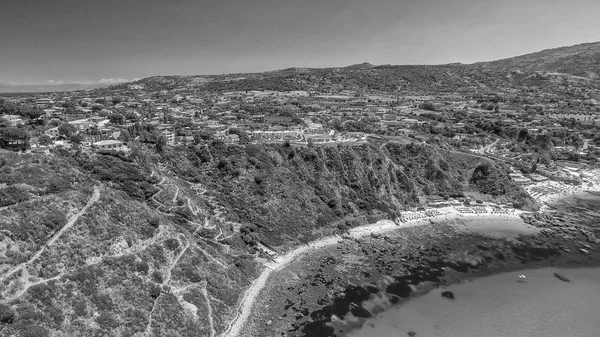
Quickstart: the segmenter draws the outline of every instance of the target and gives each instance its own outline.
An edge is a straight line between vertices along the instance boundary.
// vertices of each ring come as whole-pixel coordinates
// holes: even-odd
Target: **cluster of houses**
[[[508,103],[522,93],[509,91],[492,94],[438,93],[415,93],[396,94],[384,93],[360,94],[353,90],[341,90],[337,92],[252,90],[245,91],[201,92],[181,88],[176,91],[146,91],[143,84],[130,84],[116,94],[106,95],[104,91],[77,92],[68,94],[53,94],[34,97],[8,97],[7,102],[43,110],[46,121],[57,120],[70,123],[80,133],[86,135],[86,143],[98,149],[125,149],[124,145],[118,138],[118,131],[135,123],[154,126],[169,146],[194,141],[194,133],[201,132],[211,138],[231,144],[270,142],[289,142],[299,144],[321,144],[365,141],[367,132],[340,132],[334,123],[344,126],[349,121],[367,121],[371,133],[393,135],[415,135],[425,127],[437,127],[452,131],[458,140],[468,138],[466,119],[456,118],[456,112],[490,121],[501,121],[506,127],[525,128],[532,133],[552,132],[552,128],[561,128],[559,121],[567,119],[600,125],[600,116],[597,112],[595,100],[564,102],[543,93],[528,94],[526,98],[536,101],[535,108],[547,111],[547,116],[537,119],[523,118],[526,113],[519,105]],[[2,115],[12,127],[24,123],[20,115]],[[61,137],[58,126],[46,128],[44,133],[55,139]],[[479,102],[495,101],[496,106],[492,110],[484,108]],[[122,122],[114,124],[110,116],[115,114],[123,116]],[[435,115],[443,117],[443,121],[435,119]],[[564,108],[573,105],[579,107],[575,109]]]

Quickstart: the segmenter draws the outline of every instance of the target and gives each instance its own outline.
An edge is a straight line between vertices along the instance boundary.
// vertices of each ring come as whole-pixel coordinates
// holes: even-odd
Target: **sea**
[[[540,337],[587,337],[600,336],[600,268],[559,269],[555,268],[541,268],[502,273],[436,289],[387,310],[366,321],[361,328],[348,334],[353,337],[397,337],[401,336],[430,337],[512,337],[517,336]],[[594,222],[600,227],[600,193],[585,193],[580,195],[571,196],[553,206],[556,210],[573,212],[578,220]],[[451,291],[455,299],[442,296],[442,292]],[[567,278],[569,282],[556,277],[555,272]]]

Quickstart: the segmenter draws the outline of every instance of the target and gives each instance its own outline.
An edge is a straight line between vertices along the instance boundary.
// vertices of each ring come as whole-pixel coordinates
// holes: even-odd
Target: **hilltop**
[[[556,77],[578,77],[595,80],[600,72],[600,42],[552,49],[497,61],[476,63],[469,65],[458,63],[439,65],[373,65],[367,62],[339,68],[290,68],[260,73],[247,73],[193,76],[156,76],[129,83],[98,89],[99,92],[108,94],[130,89],[132,85],[137,85],[148,91],[173,90],[192,90],[204,92],[263,90],[288,91],[304,90],[309,91],[367,90],[373,92],[405,92],[426,90],[432,92],[475,90],[480,87],[487,91],[500,90],[510,87],[517,88],[535,85],[541,88],[556,88]],[[586,84],[598,88],[600,82],[594,81]]]
[[[436,88],[447,86],[456,87],[480,83],[494,87],[512,84],[503,75],[510,72],[515,72],[530,75],[538,72],[583,77],[589,79],[597,79],[600,74],[600,41],[584,44],[555,48],[499,60],[469,64],[456,63],[440,65],[376,65],[366,62],[343,67],[317,68],[295,67],[258,73],[243,73],[179,76],[154,76],[131,82],[107,86],[101,86],[89,84],[29,85],[24,86],[0,84],[0,92],[52,92],[95,89],[99,91],[114,92],[128,89],[130,85],[141,85],[148,90],[171,90],[179,88],[196,88],[203,91],[234,90],[309,90],[326,81],[331,81],[332,88],[339,86],[385,91],[393,91],[407,89],[420,89],[432,86]],[[490,79],[489,72],[502,76]]]
[[[470,65],[476,68],[484,70],[532,72],[538,71],[543,72],[568,74],[576,76],[586,77],[592,79],[597,79],[600,74],[600,42],[582,44],[545,50],[515,57],[488,62],[481,62]]]
[[[349,70],[365,69],[369,69],[375,67],[375,66],[367,62],[362,62],[364,63],[350,65],[343,68]]]

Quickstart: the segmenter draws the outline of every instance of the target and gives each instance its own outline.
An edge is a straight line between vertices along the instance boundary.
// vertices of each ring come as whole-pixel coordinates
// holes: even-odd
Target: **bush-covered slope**
[[[0,212],[0,336],[47,336],[59,334],[69,336],[132,336],[136,335],[209,336],[213,332],[222,332],[231,318],[239,296],[258,271],[243,242],[232,239],[229,245],[221,244],[219,236],[229,235],[219,222],[210,220],[211,208],[183,182],[173,177],[152,172],[149,166],[110,156],[78,157],[23,155],[18,156],[3,153],[0,170],[0,191],[7,197]]]
[[[600,42],[595,42],[544,50],[537,52],[496,61],[476,63],[471,66],[484,69],[492,69],[506,72],[517,69],[532,72],[537,71],[556,72],[597,79],[600,72]]]
[[[288,147],[281,145],[255,145],[244,148],[235,146],[226,147],[221,142],[214,142],[207,146],[191,147],[165,155],[173,170],[187,179],[201,181],[228,210],[228,215],[230,219],[248,226],[250,232],[266,245],[279,246],[294,240],[307,241],[336,227],[355,224],[357,219],[363,222],[382,218],[394,218],[398,211],[419,205],[422,197],[427,195],[462,196],[465,192],[500,197],[525,204],[530,203],[524,192],[510,180],[504,168],[486,159],[463,153],[441,150],[425,145],[402,145],[394,143],[353,146],[305,148]]]

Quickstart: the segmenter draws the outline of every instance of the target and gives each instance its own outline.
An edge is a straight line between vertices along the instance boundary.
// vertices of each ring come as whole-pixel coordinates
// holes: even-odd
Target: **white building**
[[[58,137],[59,135],[58,127],[54,127],[54,128],[49,129],[44,132],[47,135],[54,138]]]
[[[164,129],[161,133],[161,136],[165,137],[167,144],[167,145],[171,145],[171,146],[175,144],[175,134],[172,132],[165,130]]]
[[[116,140],[105,140],[93,143],[93,147],[98,149],[99,150],[112,150],[121,151],[125,150],[125,146],[124,146],[123,142]]]
[[[23,123],[22,119],[21,121],[21,116],[17,115],[2,115],[3,119],[7,121],[13,127]]]

